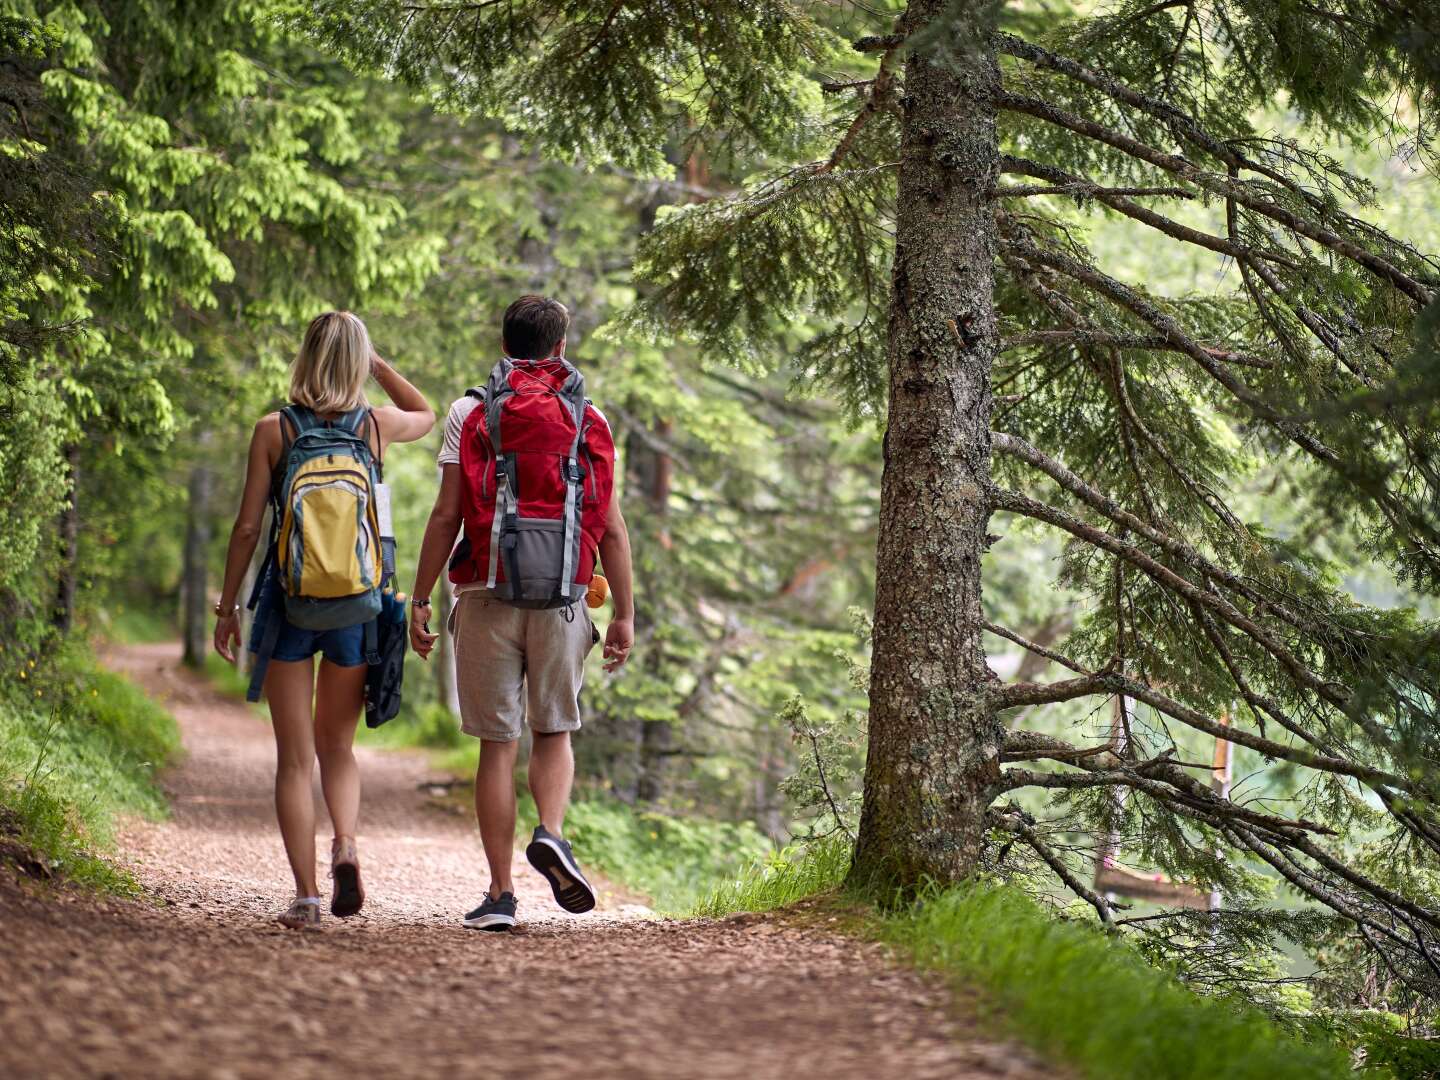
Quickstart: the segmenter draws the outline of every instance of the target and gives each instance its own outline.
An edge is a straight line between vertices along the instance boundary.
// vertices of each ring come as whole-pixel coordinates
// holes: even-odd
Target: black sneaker
[[[549,881],[557,904],[568,913],[587,913],[596,906],[596,898],[594,890],[582,873],[574,857],[569,843],[551,834],[541,825],[534,830],[533,839],[526,849],[526,856],[531,865]]]
[[[515,917],[517,905],[515,896],[509,891],[503,893],[496,899],[487,894],[482,904],[467,914],[463,921],[465,927],[491,931],[503,931],[512,928],[516,923]]]

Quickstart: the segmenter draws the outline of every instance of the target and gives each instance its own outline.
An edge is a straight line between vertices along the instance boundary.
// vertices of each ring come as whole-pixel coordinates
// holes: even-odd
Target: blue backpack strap
[[[332,422],[332,425],[358,435],[362,424],[368,417],[370,410],[368,406],[360,406],[345,413]]]
[[[378,616],[364,623],[364,655],[367,665],[374,666],[380,663],[378,644]]]
[[[246,700],[250,702],[259,702],[265,676],[276,646],[283,621],[283,611],[276,595],[273,591],[269,610],[264,613],[265,624],[259,648],[255,652],[251,678],[246,694]]]
[[[284,447],[287,452],[290,444],[294,438],[305,431],[321,426],[321,422],[313,411],[307,407],[292,403],[280,409],[282,434],[285,439]],[[285,429],[284,419],[288,419],[294,431],[294,435],[290,436]]]

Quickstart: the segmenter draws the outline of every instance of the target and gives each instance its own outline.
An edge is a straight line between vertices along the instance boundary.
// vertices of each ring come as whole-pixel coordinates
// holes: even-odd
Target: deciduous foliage
[[[180,456],[204,466],[210,431],[230,428],[269,394],[248,395],[247,372],[279,370],[289,348],[284,329],[319,310],[410,291],[434,265],[435,239],[391,242],[404,210],[392,195],[350,181],[399,135],[362,83],[268,21],[269,5],[228,1],[209,4],[66,4],[44,12],[24,4],[4,22],[17,50],[7,65],[20,89],[6,101],[5,160],[13,163],[17,197],[6,201],[19,273],[1,279],[8,326],[24,330],[5,363],[8,422],[0,441],[0,472],[12,497],[0,581],[15,631],[33,637],[53,605],[57,624],[68,625],[77,576],[83,584],[114,565],[100,550],[142,501],[157,494],[148,479],[171,464],[164,455],[178,432],[189,437]],[[58,546],[41,543],[61,511]]]

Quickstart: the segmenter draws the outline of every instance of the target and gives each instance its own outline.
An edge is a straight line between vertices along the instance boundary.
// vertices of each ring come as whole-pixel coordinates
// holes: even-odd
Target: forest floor
[[[793,1077],[1026,1078],[1055,1075],[1026,1051],[988,1034],[973,1010],[940,984],[892,962],[880,948],[826,929],[823,915],[802,924],[782,916],[697,920],[655,919],[614,897],[589,916],[565,916],[523,858],[516,874],[522,925],[509,934],[467,931],[459,923],[487,883],[473,823],[429,794],[431,772],[422,753],[360,749],[365,802],[359,844],[368,897],[362,915],[343,921],[326,916],[321,932],[287,932],[272,920],[289,898],[288,874],[271,806],[273,743],[263,718],[177,666],[174,645],[141,645],[114,649],[106,659],[171,709],[182,727],[185,754],[164,780],[174,808],[168,821],[127,823],[117,853],[151,895],[147,901],[104,900],[72,888],[35,885],[12,869],[0,871],[0,1077],[268,1077],[538,1075],[737,1078]],[[317,799],[322,867],[329,852],[323,810]]]

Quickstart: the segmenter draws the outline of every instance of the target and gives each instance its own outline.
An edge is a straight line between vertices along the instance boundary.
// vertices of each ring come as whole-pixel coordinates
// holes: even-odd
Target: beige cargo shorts
[[[457,685],[463,732],[483,740],[512,741],[519,738],[527,718],[533,731],[544,733],[570,732],[581,727],[578,697],[583,683],[585,659],[600,637],[583,603],[569,608],[572,618],[566,619],[566,609],[524,609],[496,600],[482,592],[463,592],[456,596],[449,622],[456,659]]]

